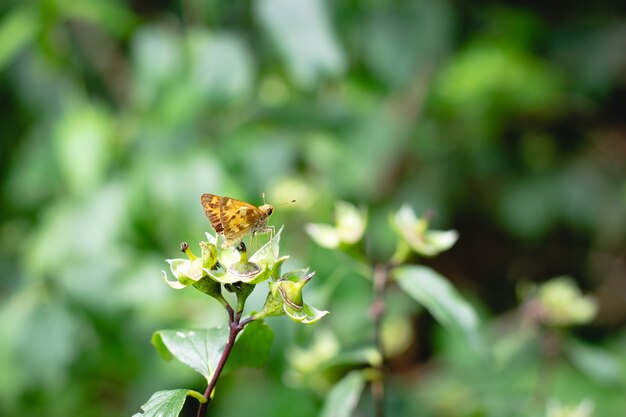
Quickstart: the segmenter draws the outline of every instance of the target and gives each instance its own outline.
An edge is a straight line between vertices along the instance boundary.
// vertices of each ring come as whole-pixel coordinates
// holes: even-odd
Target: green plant
[[[487,351],[479,333],[479,319],[473,308],[444,277],[431,268],[411,263],[415,254],[425,257],[433,257],[448,249],[456,242],[458,235],[454,230],[444,231],[430,230],[428,217],[418,218],[407,204],[390,217],[391,228],[396,232],[396,250],[387,261],[374,262],[369,259],[365,249],[368,245],[360,245],[367,225],[367,212],[344,202],[339,202],[335,209],[336,225],[309,224],[306,229],[311,238],[321,246],[349,255],[355,268],[372,282],[373,300],[370,310],[374,336],[370,346],[349,352],[341,352],[330,336],[314,345],[308,355],[301,351],[292,356],[295,367],[308,375],[302,379],[310,378],[312,374],[333,370],[332,374],[343,374],[339,381],[330,391],[322,412],[323,417],[351,415],[358,403],[366,382],[370,383],[371,393],[374,403],[374,413],[376,417],[383,417],[386,412],[385,389],[385,360],[389,345],[389,339],[402,339],[404,328],[385,325],[388,291],[392,286],[396,286],[413,300],[430,312],[437,321],[445,327],[464,336],[475,350],[485,357]],[[315,366],[302,366],[304,361],[311,361],[316,355],[318,360]]]
[[[304,302],[302,296],[303,287],[315,275],[306,268],[282,273],[282,265],[290,256],[278,256],[282,227],[269,241],[249,257],[243,240],[237,247],[222,247],[220,235],[213,236],[207,233],[207,241],[200,242],[201,256],[195,256],[187,243],[181,243],[181,250],[187,255],[187,259],[168,259],[173,280],[164,271],[164,279],[173,289],[181,289],[190,286],[218,301],[226,310],[228,317],[227,326],[199,329],[185,329],[161,330],[154,333],[152,341],[158,352],[167,360],[175,358],[204,376],[207,381],[207,388],[203,394],[193,390],[179,389],[156,392],[135,416],[178,416],[188,395],[199,400],[198,417],[204,416],[213,396],[218,379],[227,365],[232,369],[243,366],[262,366],[268,356],[273,336],[271,329],[263,323],[263,318],[286,315],[295,321],[308,324],[315,323],[329,312],[318,310]],[[269,291],[263,308],[242,318],[246,301],[258,284],[270,280]],[[228,301],[222,292],[222,288],[236,297],[235,304]]]

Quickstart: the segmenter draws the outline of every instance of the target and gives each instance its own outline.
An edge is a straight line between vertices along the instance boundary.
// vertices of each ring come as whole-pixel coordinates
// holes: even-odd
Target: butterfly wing
[[[222,224],[220,212],[220,202],[222,198],[219,196],[211,194],[203,194],[201,197],[201,202],[204,212],[206,216],[210,221],[211,225],[218,234],[223,234],[224,229]]]
[[[226,240],[223,245],[228,246],[238,240],[254,227],[262,216],[261,210],[253,205],[228,197],[222,197],[211,194],[202,194],[201,201],[205,214],[218,234],[222,234]]]
[[[238,240],[255,227],[262,214],[258,208],[250,204],[231,198],[223,197],[221,201],[221,209],[220,211],[223,229],[223,234],[226,239],[225,245],[229,245]]]

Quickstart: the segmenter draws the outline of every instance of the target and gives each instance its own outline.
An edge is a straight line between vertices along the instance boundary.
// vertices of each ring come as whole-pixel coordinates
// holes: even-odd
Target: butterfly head
[[[268,204],[264,204],[258,207],[261,212],[262,212],[264,217],[267,218],[271,216],[274,210],[273,206],[272,206]]]

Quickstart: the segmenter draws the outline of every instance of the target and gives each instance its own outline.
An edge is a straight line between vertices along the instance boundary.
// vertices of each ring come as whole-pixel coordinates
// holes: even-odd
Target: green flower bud
[[[238,278],[238,281],[247,282],[252,279],[261,272],[260,266],[254,263],[250,262],[238,262],[227,267],[227,273],[232,275]]]
[[[286,314],[283,307],[284,303],[281,297],[275,297],[271,290],[267,296],[263,307],[260,312],[253,314],[255,320],[261,319],[263,318],[283,315]],[[273,284],[271,282],[270,286]]]
[[[306,225],[306,231],[313,240],[319,245],[326,248],[333,249],[337,248],[342,244],[354,244],[361,240],[364,233],[367,221],[367,212],[363,209],[357,209],[354,205],[341,201],[336,204],[335,211],[335,226],[326,224],[312,223]]]
[[[203,277],[202,262],[201,258],[196,258],[192,260],[184,259],[168,259],[165,261],[169,263],[171,272],[173,274],[177,281],[173,281],[169,280],[167,274],[163,271],[165,281],[173,288],[180,289],[193,284],[200,280]]]
[[[214,298],[218,301],[224,306],[228,305],[227,301],[223,298],[221,290],[221,284],[211,279],[207,276],[205,276],[200,280],[192,285],[200,291]]]
[[[258,313],[254,314],[255,319],[286,314],[294,320],[303,323],[310,324],[316,322],[328,313],[327,311],[320,311],[308,305],[303,302],[302,291],[303,287],[314,275],[314,273],[308,273],[308,269],[304,269],[286,273],[280,280],[270,283],[270,290],[263,309]]]
[[[434,256],[448,249],[455,243],[458,238],[458,233],[454,230],[443,231],[435,230],[429,230],[427,217],[418,218],[411,207],[407,205],[403,205],[391,219],[391,223],[393,228],[401,239],[394,257],[394,261],[398,263],[402,263],[408,255],[408,251],[407,246],[415,252],[423,256],[430,257]]]
[[[359,241],[362,237],[364,233],[367,221],[367,213],[365,209],[360,209],[349,203],[340,201],[336,204],[335,213],[337,229],[341,242],[349,244],[353,244]]]
[[[225,284],[238,282],[242,282],[250,284],[256,284],[266,280],[270,277],[275,268],[279,272],[280,266],[288,257],[278,258],[280,237],[283,227],[264,245],[248,258],[248,254],[247,249],[242,242],[239,247],[232,247],[222,248],[221,246],[210,243],[215,250],[216,254],[218,268],[205,269],[205,273],[212,279]],[[207,239],[211,242],[217,242],[217,237],[214,237],[207,233]]]
[[[595,316],[598,309],[597,302],[591,297],[582,295],[577,285],[570,277],[562,276],[553,279],[540,286],[537,296],[541,309],[541,321],[548,325],[561,326],[566,326],[589,323]]]
[[[201,251],[202,255],[202,267],[208,269],[212,269],[216,265],[217,261],[217,249],[215,245],[208,242],[200,242]]]
[[[581,401],[578,405],[574,406],[568,405],[564,405],[558,401],[552,400],[548,403],[546,415],[548,417],[593,417],[594,405],[590,400],[586,399]]]

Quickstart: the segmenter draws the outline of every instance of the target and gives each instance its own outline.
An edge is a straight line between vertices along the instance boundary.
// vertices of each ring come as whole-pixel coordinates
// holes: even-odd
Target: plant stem
[[[241,314],[243,312],[237,312],[234,316],[232,308],[228,310],[229,316],[229,336],[226,344],[214,373],[204,393],[204,397],[208,400],[204,403],[199,405],[197,417],[204,417],[212,399],[211,395],[215,387],[228,358],[231,352],[238,334],[242,331],[245,326],[254,320],[253,318],[249,317],[240,322]]]
[[[378,379],[373,380],[371,384],[371,391],[374,402],[375,417],[385,417],[384,390],[384,355],[382,341],[382,323],[386,307],[385,302],[385,292],[388,280],[388,265],[382,264],[378,264],[374,270],[374,277],[373,281],[374,291],[374,300],[371,308],[371,312],[374,326],[374,342],[376,349],[380,355],[380,364],[376,367],[378,372]]]

